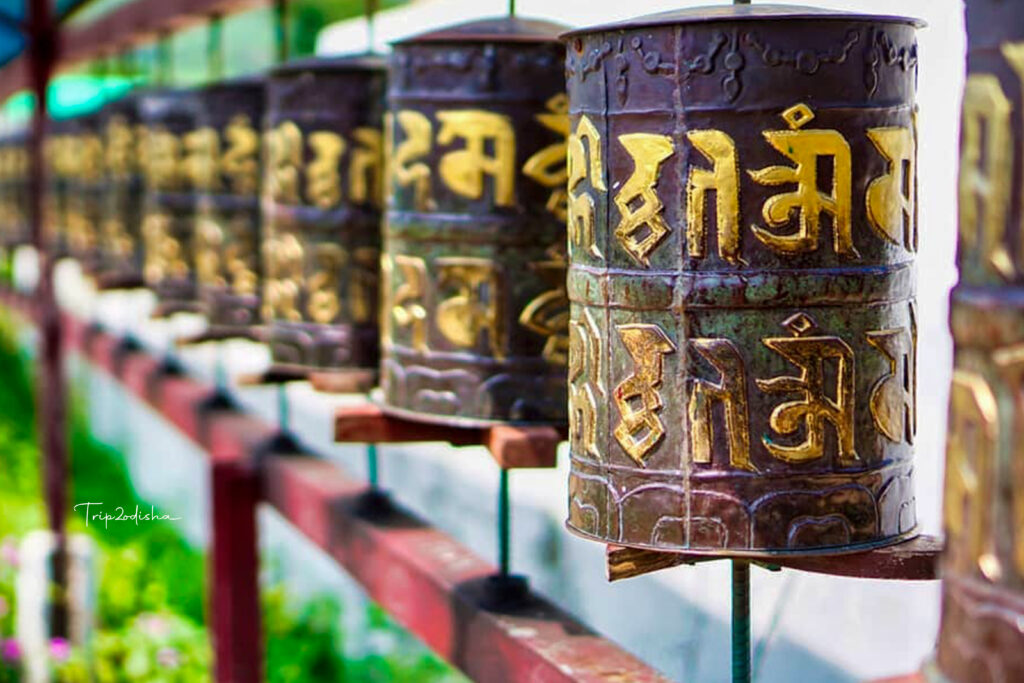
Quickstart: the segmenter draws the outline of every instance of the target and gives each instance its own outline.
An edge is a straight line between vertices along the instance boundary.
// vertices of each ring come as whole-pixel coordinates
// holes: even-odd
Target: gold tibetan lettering
[[[724,413],[730,466],[753,472],[758,471],[750,461],[749,422],[746,373],[743,358],[733,343],[727,339],[715,338],[695,338],[688,343],[719,373],[720,380],[716,382],[700,379],[694,379],[688,406],[692,460],[697,463],[711,464],[714,440],[713,408],[716,402],[720,404]]]
[[[867,137],[889,164],[888,172],[872,181],[868,187],[865,200],[869,223],[879,236],[894,244],[902,246],[909,251],[916,251],[917,244],[915,200],[916,196],[916,150],[913,130],[905,127],[885,127],[868,129]]]
[[[290,231],[264,239],[263,256],[266,267],[266,282],[264,286],[263,309],[263,318],[268,321],[283,320],[290,322],[298,322],[304,319],[299,309],[300,290],[304,274],[304,250],[296,236]]]
[[[222,287],[227,283],[221,273],[220,254],[224,241],[224,232],[219,222],[212,217],[208,215],[199,217],[196,222],[195,233],[195,252],[196,276],[199,283],[206,286],[213,286]]]
[[[341,309],[339,293],[339,274],[346,263],[346,253],[339,245],[327,243],[315,244],[313,251],[313,271],[308,280],[308,294],[307,313],[315,323],[328,324],[336,322]]]
[[[1001,52],[1017,76],[1019,85],[1024,89],[1024,42],[1006,43],[1001,46]],[[1024,239],[1022,239],[1018,246],[1018,271],[1024,261]],[[1024,237],[1024,213],[1021,214],[1019,231],[1021,236]],[[1021,115],[1024,116],[1024,110]]]
[[[1010,125],[1011,104],[1006,97],[996,76],[987,74],[972,74],[967,79],[964,92],[961,126],[961,149],[959,183],[959,220],[961,244],[999,274],[1008,279],[1014,275],[1014,264],[1002,242],[1009,200],[1009,186],[1012,175],[1012,139]]]
[[[428,283],[425,263],[422,258],[404,255],[394,255],[393,260],[386,257],[382,258],[382,267],[385,292],[394,291],[391,301],[385,303],[385,344],[394,343],[392,321],[400,327],[410,329],[412,349],[423,352],[427,350],[427,312],[424,303]],[[394,276],[395,268],[401,273],[402,281],[395,287]]]
[[[662,163],[675,152],[670,136],[641,133],[619,135],[618,140],[634,162],[634,171],[613,198],[621,217],[614,233],[622,247],[637,261],[648,267],[650,254],[671,230],[661,215],[664,205],[655,190]]]
[[[348,289],[346,297],[352,322],[359,324],[370,322],[377,314],[377,289],[379,256],[377,248],[372,247],[359,247],[354,250],[348,272]]]
[[[435,204],[431,194],[431,168],[423,161],[414,161],[430,154],[432,147],[432,124],[426,116],[419,112],[411,110],[401,110],[393,117],[389,114],[386,120],[387,148],[395,150],[387,155],[388,173],[394,184],[401,188],[414,186],[414,207],[420,211],[430,210]],[[394,142],[394,124],[401,128],[404,138],[396,146]]]
[[[540,150],[527,159],[523,167],[523,173],[543,186],[552,189],[546,208],[561,221],[567,220],[567,205],[568,197],[566,188],[568,177],[566,162],[567,154],[567,140],[570,130],[568,111],[568,97],[563,92],[551,98],[547,103],[548,112],[538,114],[534,117],[541,125],[560,136],[559,141]]]
[[[353,131],[352,138],[355,143],[350,153],[349,170],[349,198],[352,203],[359,204],[369,203],[378,207],[383,206],[383,159],[381,130],[360,126]]]
[[[184,137],[185,158],[183,163],[184,173],[193,187],[202,190],[208,191],[217,189],[219,185],[219,174],[220,141],[217,131],[211,127],[203,127],[188,133]]]
[[[147,179],[153,188],[159,190],[173,190],[178,189],[183,171],[181,160],[181,143],[177,136],[162,127],[158,127],[147,134],[146,157],[148,175]]]
[[[687,185],[687,242],[689,255],[694,258],[704,258],[706,254],[707,231],[705,206],[708,192],[715,191],[715,201],[716,231],[719,257],[731,264],[738,265],[745,263],[740,254],[739,177],[739,163],[734,140],[726,133],[715,130],[695,130],[687,133],[687,137],[697,151],[712,164],[712,169],[691,168]]]
[[[613,433],[619,444],[638,465],[645,466],[645,460],[664,435],[665,429],[658,414],[663,406],[659,390],[663,380],[663,357],[677,349],[671,340],[657,324],[617,324],[618,335],[633,362],[633,373],[615,387],[613,396],[621,418]]]
[[[253,127],[248,115],[240,114],[232,118],[224,132],[226,148],[221,158],[221,171],[229,180],[233,192],[240,195],[252,195],[258,191],[259,177],[259,135]]]
[[[1024,445],[1020,436],[1024,428],[1024,343],[1011,346],[997,349],[992,355],[1002,385],[1011,389],[1014,403],[1014,419],[1012,427],[1012,448],[1008,475],[1013,483],[1011,487],[1011,500],[1013,520],[1024,520],[1024,491],[1020,485],[1024,480]],[[1024,527],[1016,522],[1013,526],[1013,563],[1018,575],[1024,576]]]
[[[818,250],[822,213],[832,218],[833,248],[837,254],[847,257],[860,256],[853,245],[851,212],[852,174],[850,145],[839,131],[824,129],[802,129],[815,116],[808,106],[799,103],[782,113],[791,130],[762,131],[762,135],[771,146],[793,162],[795,166],[774,166],[748,172],[755,182],[765,185],[797,184],[797,190],[775,195],[764,201],[762,215],[769,228],[789,227],[794,210],[799,215],[797,232],[780,235],[756,225],[751,226],[755,236],[773,250],[786,254],[813,252]],[[819,190],[819,161],[831,159],[831,188],[827,194]]]
[[[869,408],[876,428],[890,440],[896,443],[906,442],[912,444],[916,428],[916,324],[910,330],[902,328],[866,332],[867,341],[885,356],[889,365],[889,372],[881,377],[874,385],[869,398]]]
[[[814,320],[804,313],[797,313],[782,323],[794,336],[761,339],[763,344],[799,368],[800,376],[785,376],[756,381],[758,387],[765,393],[780,394],[802,393],[801,398],[779,404],[772,410],[769,423],[772,431],[789,436],[803,428],[806,440],[795,446],[777,444],[768,434],[762,438],[765,447],[775,458],[792,463],[801,463],[822,457],[824,453],[826,423],[831,423],[837,434],[839,463],[854,464],[858,458],[854,446],[854,355],[852,350],[840,337],[820,335]],[[826,363],[835,363],[834,387],[826,386],[829,375],[826,371]]]
[[[584,309],[580,320],[569,321],[568,330],[568,375],[569,429],[574,451],[588,453],[596,459],[601,459],[602,455],[597,444],[597,422],[598,396],[604,396],[605,392],[601,374],[600,335],[589,311]]]
[[[166,213],[152,212],[143,217],[141,228],[145,246],[144,277],[148,284],[157,284],[167,279],[187,277],[189,270],[181,244],[173,235],[171,229],[172,217]]]
[[[270,189],[270,196],[277,202],[295,204],[300,202],[299,189],[300,171],[303,160],[303,134],[296,124],[289,120],[268,131],[266,138],[269,170],[266,180]]]
[[[306,169],[306,198],[309,203],[322,209],[328,209],[337,205],[341,199],[341,182],[339,163],[346,146],[344,140],[334,132],[318,131],[308,135],[308,142],[312,155],[312,159]]]
[[[577,247],[581,247],[595,258],[600,259],[604,257],[595,241],[595,202],[592,195],[579,191],[579,185],[587,179],[594,190],[607,191],[603,178],[604,169],[600,134],[587,116],[583,115],[578,122],[575,132],[568,137],[567,171],[568,175],[568,245],[570,257]]]
[[[994,492],[993,484],[995,453],[998,441],[998,405],[994,394],[982,375],[955,368],[951,386],[944,500],[944,514],[951,564],[966,573],[979,569],[990,578],[998,578],[1001,572],[992,537],[991,498]]]
[[[133,154],[135,142],[132,131],[124,116],[117,115],[111,118],[108,124],[106,132],[106,140],[105,161],[108,171],[114,175],[124,175],[132,171]]]
[[[511,121],[508,116],[482,110],[453,110],[437,112],[437,117],[441,124],[437,136],[438,145],[451,145],[458,137],[466,140],[464,149],[448,152],[441,157],[438,169],[442,179],[453,192],[469,199],[480,199],[484,194],[484,175],[490,175],[494,182],[493,202],[495,206],[513,206],[515,202],[515,136]],[[486,152],[489,146],[492,151],[491,155]]]
[[[443,336],[458,347],[474,348],[482,331],[487,331],[490,351],[496,359],[501,360],[505,358],[507,342],[502,305],[504,298],[504,279],[500,266],[489,259],[470,257],[443,257],[437,259],[439,287],[454,289],[454,294],[439,303],[437,309],[437,325]]]
[[[547,361],[564,366],[567,361],[568,339],[569,303],[565,285],[566,261],[564,246],[550,248],[546,251],[547,259],[529,265],[550,287],[530,301],[524,308],[519,317],[520,324],[546,339],[542,355]]]

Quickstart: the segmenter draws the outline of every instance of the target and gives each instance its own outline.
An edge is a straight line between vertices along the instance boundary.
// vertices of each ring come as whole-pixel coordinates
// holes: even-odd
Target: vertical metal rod
[[[379,471],[377,445],[372,443],[367,445],[367,455],[368,481],[371,489],[379,489]]]
[[[56,541],[51,561],[53,587],[50,617],[51,636],[66,637],[68,633],[66,593],[67,573],[66,531],[67,475],[66,408],[61,343],[62,332],[53,284],[53,260],[43,222],[44,163],[43,146],[47,113],[47,92],[56,53],[57,27],[51,15],[51,0],[30,0],[28,7],[28,54],[32,88],[36,98],[33,116],[29,152],[31,163],[29,211],[33,241],[39,257],[40,273],[36,294],[39,315],[39,343],[38,428],[43,461],[48,523]]]
[[[751,668],[750,645],[751,635],[750,612],[750,564],[748,560],[732,559],[732,617],[731,621],[732,639],[732,683],[751,683]]]
[[[172,65],[171,34],[165,31],[160,34],[156,44],[156,52],[155,56],[156,60],[155,79],[157,85],[162,86],[166,86],[170,85],[173,78]]]
[[[286,383],[281,382],[277,386],[278,412],[278,425],[279,431],[283,434],[288,433],[289,429],[289,406],[287,398]]]
[[[215,82],[223,79],[224,67],[223,40],[223,15],[215,13],[209,16],[206,52],[207,72],[208,82]]]
[[[224,356],[224,344],[216,344],[216,357],[214,371],[215,389],[226,396],[228,389],[228,374],[226,366],[226,362]]]
[[[288,17],[288,5],[287,0],[275,0],[275,29],[276,63],[281,63],[287,60],[289,56]]]
[[[511,524],[510,513],[509,470],[501,467],[500,473],[498,499],[498,513],[497,517],[498,533],[498,559],[500,576],[505,577],[509,575],[510,567],[510,528]]]
[[[374,53],[375,35],[375,16],[378,10],[378,0],[365,0],[365,14],[367,25],[367,53]]]

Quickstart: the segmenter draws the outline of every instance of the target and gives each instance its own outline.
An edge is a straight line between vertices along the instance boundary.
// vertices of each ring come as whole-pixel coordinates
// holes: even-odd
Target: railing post
[[[262,679],[263,646],[261,632],[258,568],[259,564],[256,507],[259,497],[259,484],[254,465],[242,453],[211,453],[212,530],[211,549],[210,615],[213,632],[216,682],[221,683],[260,683]]]

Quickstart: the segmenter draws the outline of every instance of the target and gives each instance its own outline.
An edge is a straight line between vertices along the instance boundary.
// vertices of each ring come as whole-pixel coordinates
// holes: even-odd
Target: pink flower
[[[0,560],[11,567],[17,567],[19,562],[19,556],[17,542],[16,538],[10,537],[5,538],[0,546]]]
[[[149,614],[140,616],[137,623],[140,628],[149,635],[159,638],[165,636],[169,631],[169,626],[167,622],[163,617],[153,614]]]
[[[161,668],[170,669],[176,669],[180,667],[181,663],[181,656],[179,651],[173,648],[166,647],[159,650],[157,654],[157,662]]]
[[[66,639],[58,637],[50,639],[50,657],[58,663],[67,661],[69,659],[71,652],[71,648],[69,643]]]
[[[19,642],[15,638],[11,638],[2,641],[0,645],[0,656],[4,661],[15,662],[19,660],[21,655]]]

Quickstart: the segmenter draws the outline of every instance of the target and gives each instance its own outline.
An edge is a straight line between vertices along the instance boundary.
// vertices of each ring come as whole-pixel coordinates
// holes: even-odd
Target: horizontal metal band
[[[635,310],[680,310],[698,308],[761,308],[815,306],[860,306],[908,300],[916,295],[916,266],[911,262],[893,265],[849,268],[795,269],[673,272],[608,269],[573,265],[568,273],[567,286],[570,301],[588,305]]]
[[[537,221],[518,215],[503,215],[495,213],[457,213],[423,212],[388,210],[385,232],[391,237],[412,241],[437,243],[452,242],[501,246],[517,246],[521,245],[547,247],[552,245],[538,245]],[[552,216],[549,221],[552,235],[558,234],[558,240],[564,240],[564,228]]]
[[[982,349],[992,349],[1024,343],[1024,287],[995,286],[989,287],[974,287],[959,285],[951,293],[950,320],[954,340],[958,347],[966,346]]]

